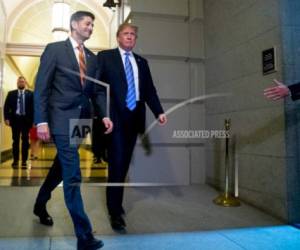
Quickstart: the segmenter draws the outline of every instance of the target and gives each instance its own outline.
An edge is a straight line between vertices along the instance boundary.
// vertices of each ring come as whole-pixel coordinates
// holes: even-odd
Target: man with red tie
[[[38,137],[43,140],[48,140],[51,136],[56,146],[57,152],[53,165],[48,174],[39,192],[34,208],[34,214],[38,216],[42,224],[51,226],[53,222],[52,218],[48,213],[45,207],[51,196],[51,193],[60,182],[63,181],[63,186],[65,202],[71,216],[77,238],[77,250],[89,250],[98,249],[103,246],[103,242],[94,238],[90,221],[85,213],[79,185],[81,181],[80,164],[78,149],[78,145],[71,143],[70,133],[69,129],[71,120],[91,118],[91,107],[92,99],[96,106],[96,111],[101,118],[107,133],[112,132],[112,123],[108,117],[105,117],[105,110],[106,98],[105,94],[99,86],[85,79],[85,75],[91,77],[95,77],[96,73],[96,57],[91,51],[84,47],[84,41],[90,38],[93,30],[94,20],[94,14],[84,11],[77,11],[72,15],[70,20],[71,36],[65,41],[48,44],[41,58],[41,61],[36,80],[36,85],[34,93],[34,114]]]

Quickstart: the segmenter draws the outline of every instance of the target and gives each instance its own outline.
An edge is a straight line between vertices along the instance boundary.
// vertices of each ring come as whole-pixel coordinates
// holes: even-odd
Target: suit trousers
[[[80,190],[81,177],[79,156],[78,149],[78,145],[70,145],[70,136],[60,135],[53,135],[53,139],[57,149],[57,154],[55,157],[54,162],[40,190],[35,203],[44,206],[51,197],[51,193],[60,182],[63,181],[63,189],[65,202],[73,222],[76,235],[79,239],[84,239],[92,234],[92,228],[88,217],[85,212]]]
[[[29,125],[25,116],[16,116],[11,122],[12,135],[13,143],[12,147],[13,149],[13,157],[14,161],[18,161],[19,160],[19,156],[20,138],[22,139],[22,147],[21,145],[22,151],[22,160],[23,162],[27,161],[28,157],[29,143],[29,132],[31,125],[30,123]]]
[[[102,158],[103,160],[107,161],[107,152],[108,136],[104,134],[105,130],[105,128],[100,118],[95,118],[93,119],[92,132],[92,151],[96,159],[99,160]]]
[[[111,138],[108,149],[108,159],[109,163],[108,180],[109,183],[120,183],[120,186],[108,186],[106,191],[106,195],[107,205],[108,211],[111,216],[116,216],[121,215],[124,211],[122,204],[123,201],[124,187],[122,184],[125,180],[128,171],[134,148],[136,143],[138,132],[138,118],[139,120],[138,108],[133,111],[126,110],[121,126],[117,125],[111,134]]]

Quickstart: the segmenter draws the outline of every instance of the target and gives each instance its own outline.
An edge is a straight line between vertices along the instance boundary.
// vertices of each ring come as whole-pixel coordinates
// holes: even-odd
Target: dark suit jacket
[[[18,90],[13,90],[8,93],[4,105],[4,118],[5,120],[9,120],[11,124],[15,121],[16,116],[17,104],[18,94]],[[29,126],[31,126],[33,122],[33,95],[32,91],[28,90],[25,90],[25,118]]]
[[[110,108],[111,118],[114,124],[114,130],[123,125],[122,124],[123,116],[126,105],[127,84],[125,72],[121,56],[118,48],[109,50],[99,52],[97,56],[98,62],[98,71],[97,78],[102,81],[108,83],[110,86],[110,98],[111,96]],[[161,105],[155,88],[153,82],[147,61],[142,57],[134,53],[134,56],[138,67],[139,81],[139,87],[141,106],[138,122],[139,132],[143,132],[145,128],[145,102],[156,117],[164,112]]]
[[[87,80],[82,88],[79,73],[79,66],[71,43],[69,39],[65,41],[52,43],[47,45],[41,57],[41,61],[36,80],[36,84],[34,94],[34,120],[36,124],[47,122],[50,128],[50,133],[58,135],[69,135],[69,123],[70,119],[86,118],[90,118],[91,112],[90,100],[93,98],[97,108],[98,114],[101,118],[105,116],[104,110],[106,110],[105,104],[106,102],[105,92],[95,84]],[[97,68],[96,57],[91,51],[85,48],[86,63],[87,69],[86,76],[95,77]],[[73,73],[67,70],[75,71],[77,73]]]
[[[297,83],[289,86],[287,86],[289,89],[291,93],[291,97],[293,101],[294,99],[294,101],[300,99],[300,83]]]

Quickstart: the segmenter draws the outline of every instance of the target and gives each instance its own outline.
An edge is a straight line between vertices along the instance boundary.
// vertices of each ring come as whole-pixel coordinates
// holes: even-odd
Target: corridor
[[[39,151],[38,159],[34,160],[27,160],[27,167],[22,167],[20,163],[18,168],[12,168],[12,159],[9,159],[0,164],[0,186],[37,186],[41,185],[44,178],[47,174],[55,156],[56,153],[55,146],[46,144],[41,147]],[[89,148],[85,148],[81,147],[79,152],[80,154],[80,165],[83,183],[96,182],[101,182],[106,181],[107,173],[107,163],[103,161],[100,163],[94,163],[93,154]]]

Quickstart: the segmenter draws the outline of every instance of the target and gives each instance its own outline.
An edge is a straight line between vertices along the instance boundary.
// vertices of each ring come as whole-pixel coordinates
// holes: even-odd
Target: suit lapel
[[[124,66],[123,63],[121,55],[118,48],[117,47],[114,51],[113,49],[113,58],[114,58],[112,67],[114,67],[117,69],[121,69],[119,70],[120,80],[120,86],[118,86],[119,91],[120,89],[120,94],[123,102],[125,103],[126,96],[127,92],[127,83]]]
[[[127,85],[127,83],[126,76],[124,67],[122,59],[122,57],[118,48],[117,47],[114,51],[114,53],[115,67],[118,69],[122,69],[120,70],[121,78]]]
[[[18,89],[14,91],[13,94],[13,99],[17,99],[18,97]]]
[[[94,67],[92,67],[92,63],[91,58],[92,56],[89,50],[88,50],[84,47],[85,54],[86,66],[87,71],[86,74],[89,75],[91,74],[89,74],[90,70]]]
[[[138,70],[139,86],[138,85],[139,89],[139,93],[141,93],[142,89],[142,87],[141,82],[142,84],[141,77],[142,73],[140,72],[142,72],[142,68],[141,59],[134,53],[133,53],[135,60],[137,64]]]
[[[13,103],[12,102],[14,112],[16,112],[18,99],[18,90],[15,90],[12,94],[12,101]]]
[[[68,38],[65,42],[66,48],[67,53],[70,60],[72,64],[74,70],[78,72],[79,74],[79,67],[78,62],[71,43],[69,39]],[[81,86],[80,77],[79,75],[74,77],[76,78],[79,85]]]
[[[28,114],[28,109],[30,104],[29,101],[29,91],[27,90],[24,91],[25,105],[25,113]]]
[[[86,68],[86,76],[94,77],[95,73],[94,70],[95,66],[92,64],[95,63],[93,59],[92,61],[92,56],[93,56],[90,51],[86,48],[84,47],[85,58]],[[86,78],[84,81],[85,81],[83,87],[84,88],[86,88],[88,84],[90,81],[89,82]]]

